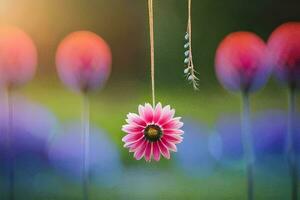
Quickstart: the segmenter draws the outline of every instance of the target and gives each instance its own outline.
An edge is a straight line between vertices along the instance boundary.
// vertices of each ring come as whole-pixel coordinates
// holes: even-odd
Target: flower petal
[[[170,159],[170,153],[167,147],[160,141],[157,142],[161,153],[165,158]]]
[[[139,140],[131,143],[127,143],[123,146],[126,147],[130,148],[129,149],[129,152],[134,152],[143,145],[144,141],[145,142],[147,141],[143,138],[142,138]]]
[[[174,152],[177,152],[177,148],[175,144],[166,140],[167,139],[162,138],[161,141],[167,148]]]
[[[162,111],[162,115],[158,122],[159,125],[164,124],[172,119],[175,113],[175,110],[173,109],[171,110],[169,105],[167,106],[165,106]]]
[[[162,125],[162,128],[165,129],[178,129],[182,127],[183,125],[182,121],[181,123],[180,121],[181,117],[178,117],[174,118]]]
[[[144,145],[140,145],[142,146],[136,150],[134,154],[134,156],[136,160],[140,160],[145,154],[145,151],[147,147],[149,142],[148,141],[144,141],[146,142],[142,144]]]
[[[130,113],[127,115],[127,120],[125,121],[129,124],[133,123],[140,126],[145,127],[147,125],[145,121],[138,115],[134,113]]]
[[[171,142],[177,144],[182,142],[183,138],[181,136],[177,135],[163,135],[163,138],[169,142]]]
[[[144,106],[140,105],[138,107],[138,112],[140,117],[145,121],[144,114]]]
[[[153,145],[153,157],[155,161],[159,161],[160,159],[160,150],[158,144],[158,142],[154,142]]]
[[[139,133],[137,134],[128,134],[122,138],[122,141],[126,143],[129,143],[137,141],[145,136],[143,135],[145,134]]]
[[[127,125],[123,125],[122,130],[123,131],[127,133],[132,133],[134,134],[141,133],[145,130],[144,129],[143,127],[130,124],[125,124]]]
[[[153,122],[156,123],[158,122],[161,117],[162,113],[162,104],[160,103],[159,102],[156,106],[154,113]]]
[[[154,112],[152,106],[148,103],[146,103],[144,109],[144,118],[146,122],[146,123],[150,124],[148,123],[153,123],[153,118]]]
[[[171,135],[175,134],[180,135],[184,134],[184,131],[180,129],[164,129],[163,132],[164,134]]]
[[[146,161],[150,161],[151,159],[152,154],[153,144],[152,142],[148,142],[147,147],[145,153],[145,159]]]

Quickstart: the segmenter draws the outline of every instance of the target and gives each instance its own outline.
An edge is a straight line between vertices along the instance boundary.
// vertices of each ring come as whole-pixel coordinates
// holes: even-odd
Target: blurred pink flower
[[[107,43],[100,37],[93,32],[85,31],[78,31],[70,34],[61,42],[57,50],[56,57],[56,63],[58,72],[60,77],[63,82],[73,90],[86,92],[97,88],[101,86],[105,83],[109,76],[111,69],[111,64],[112,60],[111,53],[110,49]]]
[[[180,128],[184,125],[180,120],[182,118],[178,117],[174,118],[175,110],[171,109],[169,105],[164,107],[159,102],[154,109],[150,104],[146,103],[145,106],[140,105],[138,109],[139,111],[139,115],[133,113],[129,113],[126,120],[127,124],[122,127],[122,130],[128,134],[121,140],[125,143],[124,147],[129,148],[129,152],[134,152],[134,157],[138,160],[145,156],[145,160],[150,162],[152,156],[155,161],[160,161],[160,154],[169,160],[170,156],[170,150],[176,152],[177,150],[176,144],[181,143],[183,139],[181,135],[184,133]]]
[[[283,24],[276,29],[271,35],[268,41],[268,45],[270,54],[269,60],[271,65],[275,67],[275,72],[278,78],[292,87],[300,87],[300,22],[290,22]]]
[[[263,40],[255,34],[250,32],[234,32],[225,37],[225,38],[220,44],[216,52],[215,65],[217,76],[219,80],[225,88],[230,90],[235,91],[249,92],[254,91],[262,87],[266,82],[272,70],[266,63],[265,59],[266,55],[266,46]]]
[[[6,87],[17,86],[24,84],[32,78],[36,70],[37,60],[37,51],[35,46],[33,42],[29,36],[24,32],[18,28],[9,26],[5,26],[0,28],[0,86]]]

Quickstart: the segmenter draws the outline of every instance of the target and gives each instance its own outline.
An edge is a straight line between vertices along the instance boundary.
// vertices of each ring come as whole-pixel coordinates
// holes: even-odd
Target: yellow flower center
[[[162,134],[162,131],[160,127],[156,125],[152,124],[153,125],[149,125],[145,128],[144,133],[145,136],[147,140],[153,142],[157,141],[161,138]]]
[[[156,129],[152,127],[150,127],[148,131],[148,136],[151,137],[157,137],[158,133],[159,134],[157,129]]]

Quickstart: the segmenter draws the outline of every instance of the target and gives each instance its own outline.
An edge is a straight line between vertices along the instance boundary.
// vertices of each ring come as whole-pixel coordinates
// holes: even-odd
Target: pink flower
[[[16,27],[8,26],[1,26],[0,29],[0,87],[11,87],[20,86],[26,83],[33,78],[36,70],[37,62],[37,51],[35,45],[32,40],[25,32],[20,29]]]
[[[274,67],[275,73],[278,79],[289,85],[290,87],[295,88],[300,88],[300,22],[289,22],[281,25],[274,30],[269,38],[268,42],[269,54],[269,60],[270,64]]]
[[[107,80],[110,74],[111,68],[112,58],[110,48],[109,46],[101,37],[94,33],[89,31],[77,31],[67,35],[60,44],[57,50],[56,57],[56,63],[59,76],[64,83],[72,89],[76,91],[86,92],[102,87]]]
[[[217,77],[222,85],[227,89],[233,91],[252,92],[257,90],[264,86],[267,81],[272,70],[265,62],[266,54],[266,46],[264,42],[260,37],[253,33],[249,32],[245,32],[237,32],[231,33],[225,37],[221,43],[220,43],[216,53],[215,62],[215,66]]]
[[[123,125],[122,130],[128,134],[121,140],[125,143],[124,147],[128,148],[130,152],[134,152],[134,157],[138,160],[145,156],[145,160],[150,162],[152,156],[155,161],[160,161],[160,154],[166,158],[170,160],[170,151],[176,152],[177,150],[176,144],[181,143],[183,139],[182,135],[184,132],[180,129],[183,125],[179,117],[174,118],[175,110],[171,109],[169,105],[164,107],[159,102],[154,109],[149,103],[146,103],[145,106],[140,105],[138,109],[140,114],[130,113],[127,116],[126,125]]]

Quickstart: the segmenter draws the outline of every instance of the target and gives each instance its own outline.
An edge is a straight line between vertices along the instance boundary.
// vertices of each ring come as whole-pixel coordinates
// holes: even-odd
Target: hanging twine
[[[184,71],[185,75],[186,75],[188,80],[191,81],[192,84],[195,90],[199,89],[198,88],[198,82],[199,80],[197,76],[196,77],[197,72],[195,70],[193,62],[192,49],[192,0],[188,0],[188,18],[187,29],[185,37],[185,39],[187,42],[184,46],[184,47],[186,50],[184,54],[186,55],[184,62],[185,63],[187,67]]]
[[[152,96],[152,100],[153,108],[155,105],[155,69],[154,64],[155,66],[154,55],[154,24],[153,7],[153,0],[148,0],[148,4],[149,22],[150,39],[150,43],[151,61],[151,80]]]

